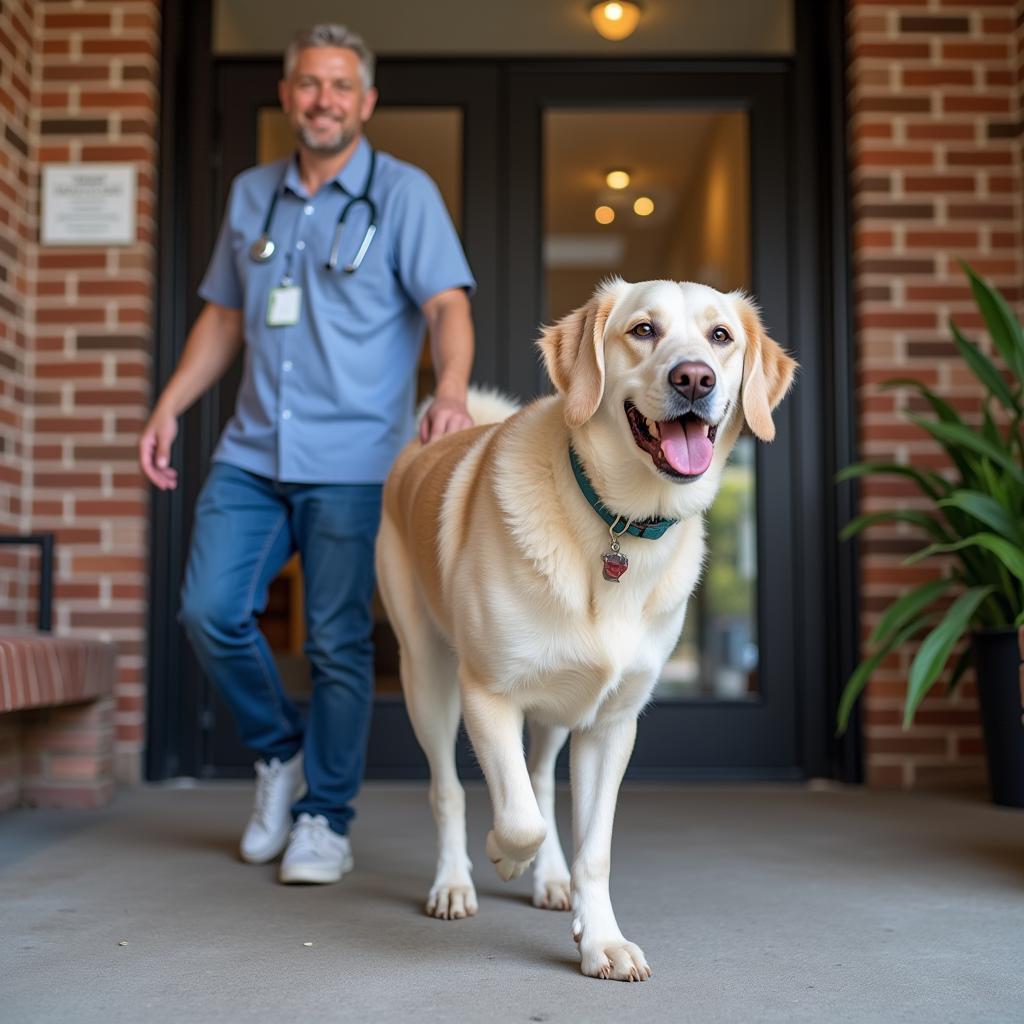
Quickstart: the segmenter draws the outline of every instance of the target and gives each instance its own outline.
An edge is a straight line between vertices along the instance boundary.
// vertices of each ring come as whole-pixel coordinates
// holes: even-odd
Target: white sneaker
[[[249,863],[265,863],[277,857],[286,845],[291,827],[291,804],[305,792],[306,784],[303,769],[303,755],[300,751],[285,763],[274,757],[269,763],[260,760],[255,765],[257,780],[254,808],[240,843],[240,858]]]
[[[354,863],[348,838],[332,831],[325,817],[321,815],[312,816],[306,813],[301,813],[291,833],[291,837],[280,868],[279,878],[282,883],[331,883],[339,881],[344,874],[352,870]]]

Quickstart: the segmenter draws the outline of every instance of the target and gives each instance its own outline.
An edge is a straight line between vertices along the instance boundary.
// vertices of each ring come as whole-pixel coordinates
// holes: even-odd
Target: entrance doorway
[[[367,132],[372,143],[427,170],[442,190],[479,284],[473,308],[478,350],[474,378],[528,399],[547,389],[534,348],[539,326],[583,303],[601,277],[697,279],[724,290],[743,288],[757,296],[770,332],[800,360],[812,339],[791,304],[800,242],[794,229],[796,136],[789,103],[794,71],[789,62],[706,63],[652,62],[380,61],[377,78],[382,100]],[[801,500],[798,485],[797,403],[787,401],[778,412],[779,442],[758,447],[747,437],[737,447],[709,522],[710,567],[689,611],[686,627],[641,724],[629,774],[635,777],[796,778],[808,771],[799,731],[805,714],[798,669],[805,640],[798,621]],[[209,224],[218,225],[232,177],[247,166],[283,155],[290,145],[277,112],[278,61],[228,59],[216,62],[213,83],[217,111]],[[397,649],[382,609],[377,609],[377,697],[367,759],[369,777],[424,778],[427,770],[406,717],[397,678]],[[239,744],[226,709],[190,654],[179,630],[180,686],[198,715],[190,743],[195,775],[232,776],[248,773],[254,756]],[[301,569],[291,563],[273,585],[263,624],[290,689],[301,703],[309,685],[301,652]],[[182,524],[187,522],[221,426],[230,415],[238,377],[229,374],[218,391],[202,401],[182,435],[186,448]],[[465,737],[460,742],[460,771],[477,774]],[[421,367],[422,388],[430,389],[427,356]]]

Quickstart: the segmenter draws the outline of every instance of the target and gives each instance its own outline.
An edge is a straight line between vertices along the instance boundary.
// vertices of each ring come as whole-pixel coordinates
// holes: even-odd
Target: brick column
[[[158,0],[39,3],[18,0],[0,5],[0,102],[5,108],[0,150],[0,382],[0,528],[57,532],[55,632],[114,640],[120,649],[114,714],[118,775],[125,780],[138,779],[144,736],[144,663],[148,580],[147,538],[149,494],[135,463],[135,441],[150,404],[155,242],[155,191],[160,29]],[[41,247],[38,242],[40,169],[47,163],[129,161],[138,169],[138,229],[135,244],[112,247]]]
[[[33,17],[30,0],[17,0],[0,6],[0,132],[0,532],[24,532],[27,520],[25,495],[31,476],[26,438],[28,419],[26,412],[30,358],[26,304],[31,228],[25,196],[31,185],[30,143]],[[0,626],[23,626],[31,615],[29,587],[31,576],[25,553],[9,548],[0,548]]]
[[[981,322],[956,259],[961,257],[999,286],[1013,303],[1022,299],[1022,217],[1020,25],[1024,5],[1019,0],[956,2],[949,0],[851,0],[848,7],[850,131],[854,227],[858,370],[857,385],[861,454],[864,459],[893,459],[942,470],[948,465],[938,447],[899,414],[916,399],[878,390],[880,380],[911,376],[928,384],[963,412],[977,417],[980,398],[949,337],[949,317],[979,340]],[[911,732],[900,731],[901,712],[912,648],[891,657],[876,674],[865,697],[867,781],[876,786],[941,787],[984,784],[983,750],[972,678],[965,678],[956,697],[946,699],[941,683],[922,707]],[[863,540],[861,573],[865,637],[894,596],[935,574],[935,565],[904,567],[900,561],[922,543],[916,531],[894,526],[871,531]],[[864,482],[861,511],[920,504],[913,484],[892,478]]]

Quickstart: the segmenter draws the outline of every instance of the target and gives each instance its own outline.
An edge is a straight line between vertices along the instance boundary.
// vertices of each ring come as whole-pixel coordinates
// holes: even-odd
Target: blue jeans
[[[242,741],[266,760],[276,757],[284,761],[303,749],[308,793],[292,807],[294,816],[302,812],[325,815],[333,831],[344,835],[354,812],[350,805],[362,781],[373,688],[372,599],[375,585],[373,551],[380,518],[381,485],[284,484],[223,463],[214,463],[198,500],[179,616],[202,667],[232,708]],[[304,578],[307,639],[304,650],[310,662],[313,688],[307,725],[284,689],[269,647],[255,619],[266,607],[269,584],[296,549],[300,555]]]

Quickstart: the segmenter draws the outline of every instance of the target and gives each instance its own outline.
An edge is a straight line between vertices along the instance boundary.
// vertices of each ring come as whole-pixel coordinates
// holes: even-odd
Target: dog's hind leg
[[[414,584],[412,570],[396,529],[384,516],[378,551],[386,551],[386,557],[378,557],[378,577],[381,582],[381,594],[400,645],[400,674],[408,713],[419,743],[426,756],[430,771],[430,800],[438,834],[438,858],[435,877],[427,898],[426,913],[439,919],[453,919],[476,915],[478,906],[467,849],[464,790],[457,775],[455,749],[460,714],[455,654],[434,628]]]
[[[528,765],[531,781],[538,805],[547,825],[547,833],[533,866],[533,904],[539,908],[555,910],[568,910],[570,906],[570,875],[559,838],[555,813],[555,788],[554,775],[556,759],[568,736],[568,729],[548,726],[529,720],[529,752]]]
[[[455,657],[437,637],[432,650],[403,648],[401,672],[407,707],[417,738],[427,758],[430,769],[430,799],[438,834],[438,862],[426,906],[427,914],[442,919],[452,919],[475,915],[478,908],[476,892],[471,877],[472,866],[467,851],[464,790],[458,777],[455,760],[455,748],[460,715]]]

